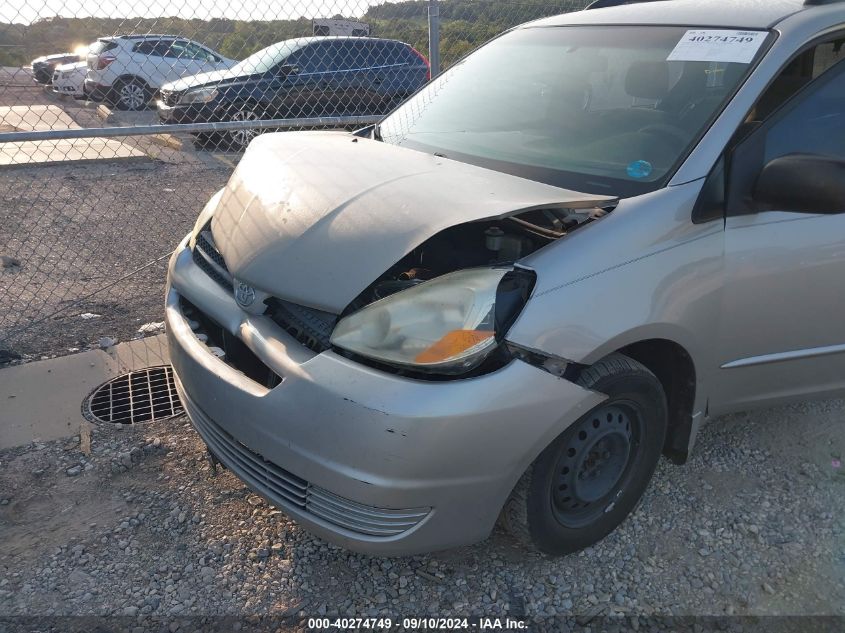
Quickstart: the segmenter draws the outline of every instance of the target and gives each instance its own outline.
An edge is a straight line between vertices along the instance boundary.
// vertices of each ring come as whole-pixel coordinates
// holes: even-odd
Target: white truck
[[[365,23],[353,20],[335,19],[313,19],[313,34],[316,36],[341,36],[364,37],[370,35],[370,26]]]

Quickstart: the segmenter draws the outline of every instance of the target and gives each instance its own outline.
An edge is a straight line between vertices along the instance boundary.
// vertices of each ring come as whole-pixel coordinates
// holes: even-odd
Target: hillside
[[[39,55],[69,51],[102,36],[133,33],[172,33],[195,39],[232,58],[241,59],[270,44],[285,39],[310,35],[312,31],[311,19],[285,20],[190,20],[174,17],[164,17],[156,19],[134,18],[56,18],[43,18],[29,25],[0,23],[0,66],[24,65]],[[442,0],[441,5],[441,59],[446,67],[477,46],[509,27],[541,17],[581,8],[587,0]],[[411,0],[372,7],[362,15],[345,17],[360,19],[370,24],[374,36],[393,38],[408,42],[423,52],[428,52],[427,1]]]

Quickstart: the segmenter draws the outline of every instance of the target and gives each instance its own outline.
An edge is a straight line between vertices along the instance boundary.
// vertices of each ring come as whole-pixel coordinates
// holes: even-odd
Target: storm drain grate
[[[183,412],[183,407],[176,391],[172,367],[166,366],[159,366],[131,372],[117,377],[96,388],[85,400],[82,407],[83,414],[87,419],[97,422],[106,422],[120,424],[131,424],[173,417]]]

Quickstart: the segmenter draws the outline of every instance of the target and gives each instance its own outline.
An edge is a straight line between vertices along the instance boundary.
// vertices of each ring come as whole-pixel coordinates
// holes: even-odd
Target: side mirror
[[[753,200],[761,210],[778,210],[811,213],[845,213],[845,161],[826,156],[809,154],[790,154],[773,160],[764,167],[757,179],[752,196]]]

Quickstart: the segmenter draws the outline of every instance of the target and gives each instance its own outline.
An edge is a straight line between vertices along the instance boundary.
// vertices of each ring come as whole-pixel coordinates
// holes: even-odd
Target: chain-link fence
[[[97,345],[101,339],[125,340],[155,329],[143,325],[160,321],[166,257],[191,226],[206,200],[226,182],[244,149],[256,134],[270,130],[334,128],[353,129],[376,123],[437,74],[501,32],[519,23],[583,8],[584,0],[293,0],[224,2],[217,0],[152,1],[6,0],[0,10],[0,365],[47,354],[58,355]]]

